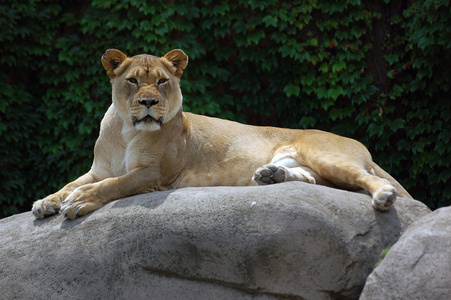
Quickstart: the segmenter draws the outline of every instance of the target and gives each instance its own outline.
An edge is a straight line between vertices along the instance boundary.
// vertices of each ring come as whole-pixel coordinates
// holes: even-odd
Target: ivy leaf
[[[262,20],[262,21],[267,27],[271,26],[273,27],[277,27],[278,22],[277,18],[270,15],[265,16]]]
[[[337,73],[341,71],[342,70],[346,69],[346,62],[344,61],[340,61],[336,63],[332,66],[332,71],[333,73]]]
[[[331,109],[331,110],[329,114],[329,117],[334,121],[338,118],[340,118],[341,119],[343,115],[341,110],[335,108]]]
[[[400,97],[402,94],[404,90],[400,85],[395,85],[393,88],[393,96],[398,97]]]
[[[431,44],[431,43],[430,39],[426,36],[421,37],[418,43],[418,47],[422,50],[424,51],[427,46]]]
[[[343,88],[341,86],[337,86],[337,87],[329,89],[328,92],[328,97],[334,99],[332,100],[336,100],[339,96],[343,94]]]
[[[312,85],[315,79],[315,74],[313,72],[309,72],[301,77],[301,83],[302,85],[306,85],[308,86]]]
[[[316,89],[317,95],[319,99],[327,98],[328,96],[328,91],[326,87],[324,86],[320,86],[320,87]]]
[[[398,118],[394,120],[390,125],[390,129],[394,132],[395,132],[399,129],[404,128],[405,121],[402,119],[400,118]]]
[[[253,43],[254,44],[259,44],[257,43],[261,40],[260,39],[265,37],[265,32],[261,29],[257,29],[259,30],[255,30],[249,33],[247,37],[247,40],[249,44]]]
[[[329,64],[325,63],[324,63],[319,67],[319,71],[323,72],[324,73],[328,73],[330,69]]]
[[[288,97],[294,96],[298,97],[300,93],[300,89],[301,90],[299,86],[291,84],[284,86],[284,92],[287,96]]]

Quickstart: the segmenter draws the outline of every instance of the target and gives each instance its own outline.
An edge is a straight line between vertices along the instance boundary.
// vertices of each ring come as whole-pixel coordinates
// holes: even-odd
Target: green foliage
[[[374,269],[378,267],[385,257],[389,251],[392,247],[394,245],[391,245],[389,246],[383,250],[380,256],[380,260],[378,261],[374,267]]]
[[[400,0],[367,2],[353,0],[339,1],[196,1],[190,0],[176,1],[94,0],[90,2],[29,0],[25,1],[5,1],[0,4],[0,64],[2,71],[0,75],[0,135],[1,217],[29,209],[32,201],[45,196],[88,170],[92,160],[92,151],[102,116],[111,102],[110,83],[99,60],[106,49],[117,48],[129,55],[148,53],[161,56],[172,48],[181,48],[190,56],[190,63],[182,78],[185,110],[261,125],[271,125],[295,128],[317,128],[356,138],[368,146],[376,162],[392,174],[417,198],[433,208],[451,204],[450,85],[451,14],[449,1],[415,1],[403,10]]]

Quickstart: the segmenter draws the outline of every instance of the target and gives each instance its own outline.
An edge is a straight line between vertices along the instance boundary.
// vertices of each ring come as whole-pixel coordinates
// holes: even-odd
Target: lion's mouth
[[[163,123],[163,117],[160,117],[158,120],[153,117],[150,115],[146,115],[144,118],[140,119],[134,116],[132,118],[133,125],[135,126],[140,123],[149,124],[153,123],[157,123],[161,126]]]

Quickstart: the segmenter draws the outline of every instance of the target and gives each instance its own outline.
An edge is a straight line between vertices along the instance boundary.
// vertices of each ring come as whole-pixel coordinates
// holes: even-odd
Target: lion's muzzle
[[[165,108],[163,99],[156,95],[146,95],[148,96],[141,95],[145,97],[140,97],[134,100],[134,104],[131,108],[132,116],[131,116],[133,125],[138,129],[143,130],[149,130],[151,131],[160,129],[162,124],[163,124],[165,112]]]
[[[159,103],[159,100],[153,99],[142,99],[144,100],[139,100],[138,103],[147,107],[147,108],[151,108],[150,107],[155,105]]]
[[[134,126],[135,126],[140,123],[148,124],[153,123],[157,123],[161,126],[163,124],[164,120],[163,116],[162,118],[161,116],[158,120],[153,117],[150,115],[146,115],[144,118],[140,119],[139,119],[135,116],[132,117],[132,121]]]

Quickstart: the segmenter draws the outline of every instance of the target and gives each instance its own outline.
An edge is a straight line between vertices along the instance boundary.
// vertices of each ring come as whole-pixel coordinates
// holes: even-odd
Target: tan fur
[[[100,134],[95,146],[93,165],[89,172],[55,193],[35,202],[32,210],[36,217],[40,218],[60,212],[71,219],[84,215],[112,200],[132,195],[155,191],[197,186],[229,186],[267,184],[295,180],[354,190],[363,188],[371,194],[375,208],[386,210],[396,200],[396,195],[411,198],[401,185],[372,161],[370,154],[364,146],[355,140],[316,130],[297,130],[268,127],[249,126],[230,121],[182,112],[182,96],[179,85],[180,77],[188,62],[185,52],[175,49],[160,58],[149,55],[127,56],[118,50],[110,49],[102,57],[102,64],[111,80],[113,102],[102,120]]]

